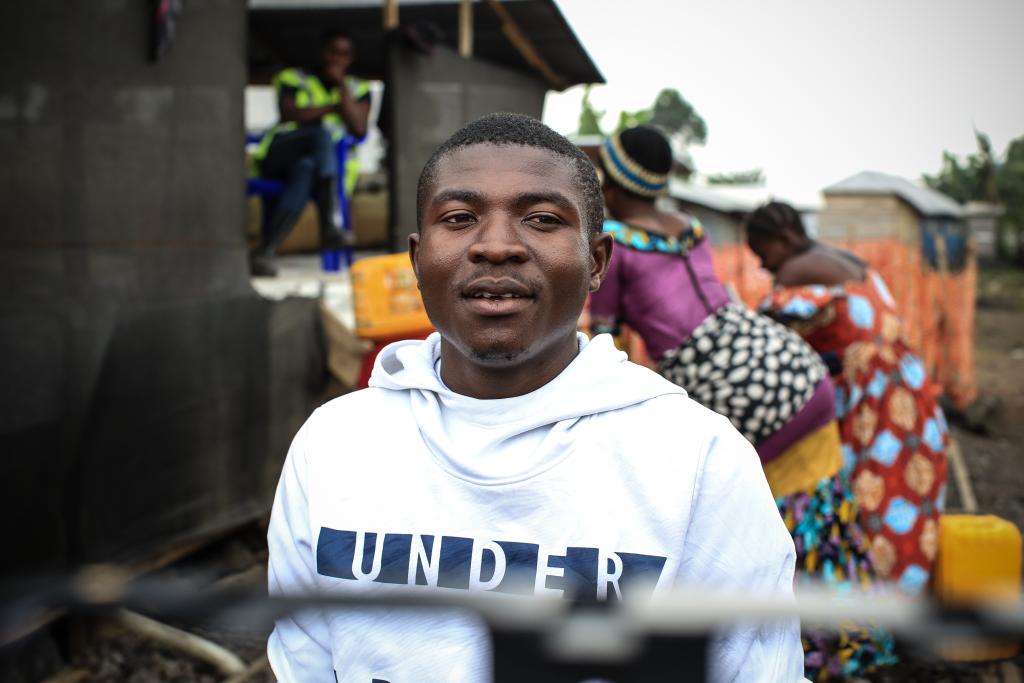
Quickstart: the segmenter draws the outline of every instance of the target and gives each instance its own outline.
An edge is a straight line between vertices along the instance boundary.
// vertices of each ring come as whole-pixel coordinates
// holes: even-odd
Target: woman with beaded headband
[[[641,336],[662,375],[686,389],[693,399],[722,414],[756,447],[781,513],[795,540],[799,574],[840,587],[873,588],[876,578],[857,519],[856,503],[843,472],[839,435],[835,419],[834,392],[827,369],[814,351],[796,333],[732,300],[714,272],[710,246],[699,220],[657,207],[656,199],[667,191],[673,160],[669,143],[657,129],[639,125],[608,138],[598,152],[606,207],[611,218],[603,227],[616,241],[606,278],[591,300],[592,331],[616,333],[624,322]],[[824,634],[804,633],[806,675],[812,681],[863,673],[893,660],[891,638],[862,628],[845,632],[840,642]]]

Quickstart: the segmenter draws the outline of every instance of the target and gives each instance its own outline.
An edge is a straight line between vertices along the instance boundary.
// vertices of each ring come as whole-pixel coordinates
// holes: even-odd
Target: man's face
[[[322,58],[325,69],[329,70],[336,69],[346,73],[354,60],[354,51],[351,39],[339,37],[325,43],[322,52]]]
[[[411,237],[411,254],[427,314],[444,339],[471,363],[492,366],[513,366],[566,343],[575,344],[575,329],[586,295],[598,287],[611,251],[606,235],[592,239],[583,224],[584,211],[570,161],[547,150],[529,147],[481,144],[459,149],[439,160],[433,185],[425,198],[419,234]]]

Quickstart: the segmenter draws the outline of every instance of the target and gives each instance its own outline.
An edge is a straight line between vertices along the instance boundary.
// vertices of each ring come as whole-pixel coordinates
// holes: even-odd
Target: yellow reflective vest
[[[297,68],[289,68],[281,71],[273,78],[273,86],[279,99],[284,89],[293,89],[295,93],[295,105],[301,108],[325,106],[340,103],[341,93],[337,86],[328,87],[316,75]],[[299,126],[296,121],[276,123],[263,137],[253,155],[253,160],[258,173],[259,165],[266,156],[275,136],[283,132],[296,130]],[[329,130],[335,143],[341,140],[346,132],[342,117],[334,112],[321,118],[321,125]],[[352,153],[346,160],[345,179],[346,191],[351,195],[358,175],[358,161]],[[360,99],[368,95],[370,91],[369,83],[348,75],[346,85],[354,98]]]

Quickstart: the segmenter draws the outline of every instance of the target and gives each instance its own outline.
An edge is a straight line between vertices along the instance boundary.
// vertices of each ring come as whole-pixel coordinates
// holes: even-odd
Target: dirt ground
[[[989,513],[1008,519],[1024,530],[1024,269],[983,269],[979,278],[979,291],[975,335],[976,368],[980,397],[979,406],[987,407],[976,414],[960,415],[950,414],[953,436],[960,444],[980,513]],[[961,683],[1016,682],[1024,680],[1024,656],[1013,661],[975,665],[942,663],[904,652],[902,664],[871,679],[880,682]],[[950,482],[947,503],[952,510],[962,505],[954,484]],[[964,425],[965,421],[977,422],[969,429]]]
[[[973,431],[961,426],[965,416],[952,415],[954,437],[960,442],[980,511],[999,515],[1024,528],[1024,347],[1024,270],[986,270],[981,273],[976,329],[976,367],[986,410],[966,418],[973,423]],[[130,633],[86,623],[84,630],[93,632],[69,664],[78,677],[65,679],[99,683],[218,682],[226,680],[209,666]],[[877,683],[893,683],[897,681],[940,683],[1018,683],[1024,679],[1024,655],[1011,662],[953,665],[903,650],[900,664],[869,679]],[[252,586],[265,585],[266,551],[261,529],[252,528],[167,571],[184,572],[216,565],[219,580],[233,580]],[[268,624],[228,625],[213,623],[180,625],[229,649],[247,662],[260,662],[270,628]],[[264,668],[243,679],[252,683],[271,681],[272,677]],[[949,507],[960,507],[959,497],[950,484]]]
[[[979,295],[976,326],[976,370],[982,400],[994,402],[996,410],[985,422],[986,434],[977,434],[961,428],[954,432],[961,445],[981,511],[999,515],[1024,528],[1024,402],[1024,270],[982,270],[979,282]]]

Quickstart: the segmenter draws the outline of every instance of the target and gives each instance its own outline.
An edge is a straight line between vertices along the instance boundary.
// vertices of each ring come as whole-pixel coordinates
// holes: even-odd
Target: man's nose
[[[522,227],[517,217],[507,216],[496,216],[479,225],[477,231],[477,239],[469,246],[469,257],[472,262],[504,263],[509,261],[516,262],[523,262],[529,259],[529,250],[523,241],[521,231]]]

